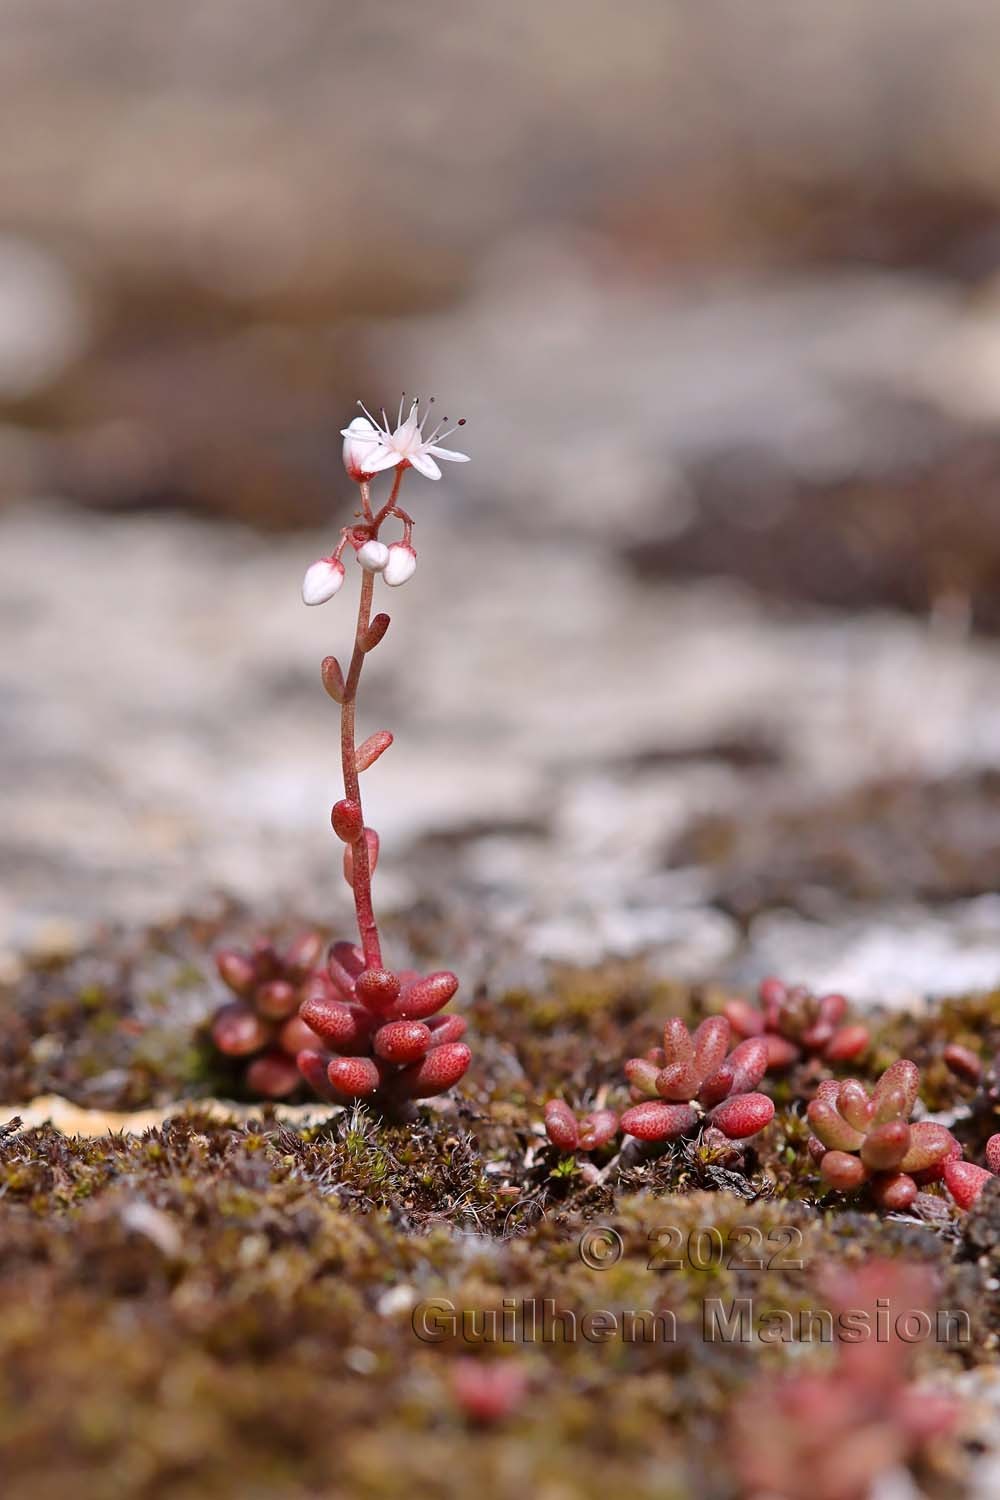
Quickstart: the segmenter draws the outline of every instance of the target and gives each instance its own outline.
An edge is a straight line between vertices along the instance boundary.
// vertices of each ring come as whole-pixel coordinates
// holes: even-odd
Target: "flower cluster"
[[[962,1149],[946,1127],[929,1121],[909,1123],[921,1082],[918,1068],[910,1060],[899,1059],[884,1072],[871,1092],[857,1079],[824,1081],[809,1105],[807,1115],[812,1134],[808,1147],[828,1187],[847,1193],[867,1184],[878,1206],[900,1211],[911,1205],[921,1184],[941,1179],[947,1160],[960,1158]]]
[[[730,1453],[745,1496],[780,1496],[784,1500],[861,1500],[872,1493],[876,1480],[919,1458],[956,1428],[959,1405],[945,1394],[911,1384],[914,1350],[905,1333],[909,1324],[890,1323],[887,1337],[880,1337],[879,1309],[890,1308],[909,1319],[927,1319],[928,1326],[937,1299],[933,1281],[924,1268],[895,1262],[872,1261],[859,1269],[833,1272],[827,1279],[826,1300],[838,1334],[835,1363],[826,1371],[802,1371],[753,1384],[734,1406],[730,1422]]]
[[[412,543],[413,520],[395,503],[400,478],[407,467],[434,481],[442,478],[438,461],[467,462],[468,456],[440,446],[450,432],[440,433],[446,417],[425,438],[417,400],[413,401],[404,419],[402,398],[395,428],[390,428],[383,409],[381,425],[366,411],[342,430],[344,463],[347,474],[361,486],[362,508],[360,524],[343,529],[338,546],[330,555],[317,560],[307,569],[302,586],[303,601],[310,606],[322,604],[338,593],[347,577],[342,559],[347,548],[353,548],[360,567],[373,574],[380,574],[389,587],[400,587],[414,575],[418,558]],[[394,468],[398,475],[390,502],[377,516],[371,511],[368,484],[377,474]],[[389,514],[402,521],[403,539],[386,545],[379,537],[380,526]]]
[[[445,1092],[465,1074],[472,1056],[462,1040],[467,1024],[462,1016],[439,1016],[458,988],[457,976],[444,970],[423,976],[407,969],[398,973],[367,967],[362,950],[348,942],[332,944],[325,973],[313,978],[299,1014],[319,1043],[299,1053],[298,1068],[317,1093],[331,1102],[343,1104],[366,1098],[390,1110],[410,1101]]]
[[[643,1141],[658,1142],[676,1138],[695,1128],[703,1118],[729,1139],[744,1139],[757,1133],[769,1123],[775,1111],[771,1099],[755,1091],[767,1068],[767,1046],[758,1038],[744,1040],[730,1052],[731,1031],[728,1020],[718,1015],[702,1022],[692,1035],[681,1019],[672,1017],[664,1027],[663,1045],[627,1062],[625,1069],[633,1100],[640,1100],[620,1118],[623,1131]]]
[[[744,1038],[761,1037],[767,1046],[769,1069],[787,1067],[805,1055],[819,1058],[827,1062],[845,1062],[854,1060],[866,1050],[870,1039],[867,1027],[860,1023],[845,1023],[848,1007],[845,996],[835,993],[817,996],[802,986],[789,986],[774,977],[763,980],[759,988],[759,1008],[740,998],[728,1001],[722,1010],[736,1035]]]
[[[211,1023],[211,1035],[217,1049],[226,1056],[247,1061],[243,1079],[247,1091],[269,1098],[287,1097],[302,1083],[295,1060],[300,1050],[317,1045],[317,1039],[297,1012],[315,976],[316,965],[322,958],[324,943],[319,933],[305,933],[283,953],[267,940],[257,942],[250,953],[228,948],[215,954],[219,975],[236,998],[220,1007]]]
[[[567,1152],[589,1152],[600,1149],[616,1136],[619,1126],[618,1115],[611,1109],[598,1109],[578,1117],[563,1100],[553,1099],[547,1102],[544,1112],[545,1129],[550,1141],[560,1149]]]

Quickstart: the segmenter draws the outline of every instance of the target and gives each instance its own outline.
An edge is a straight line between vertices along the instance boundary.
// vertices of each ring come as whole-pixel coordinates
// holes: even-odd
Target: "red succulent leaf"
[[[744,1139],[757,1133],[770,1123],[774,1114],[774,1102],[761,1093],[740,1093],[732,1096],[713,1109],[710,1116],[713,1125],[731,1139]]]
[[[879,1175],[872,1179],[871,1186],[872,1194],[878,1206],[890,1211],[900,1212],[911,1206],[917,1195],[917,1186],[912,1177],[903,1173],[888,1173]]]
[[[766,1043],[760,1038],[749,1038],[738,1044],[729,1055],[728,1062],[734,1073],[732,1092],[737,1093],[749,1092],[756,1088],[766,1073],[768,1064],[768,1051]]]
[[[861,1023],[854,1023],[838,1029],[824,1049],[824,1057],[831,1062],[850,1062],[863,1054],[868,1048],[870,1037],[868,1027]]]
[[[986,1184],[993,1175],[988,1169],[963,1160],[946,1161],[943,1170],[943,1177],[945,1184],[959,1208],[967,1211],[977,1201]]]
[[[870,1172],[895,1172],[900,1168],[909,1151],[911,1137],[909,1124],[902,1120],[891,1120],[875,1126],[868,1132],[860,1147],[861,1160]]]
[[[236,950],[224,949],[215,953],[215,963],[220,976],[229,989],[239,996],[244,997],[248,995],[258,981],[254,964],[246,955]]]
[[[431,1033],[431,1048],[461,1040],[465,1035],[467,1028],[467,1021],[463,1016],[455,1015],[432,1017],[426,1023]]]
[[[837,1191],[846,1192],[855,1190],[867,1179],[868,1174],[863,1164],[857,1156],[838,1150],[828,1150],[822,1157],[820,1164],[821,1175],[831,1188]]]
[[[902,1170],[908,1173],[925,1173],[932,1169],[940,1170],[944,1162],[962,1150],[950,1132],[942,1125],[924,1120],[910,1126],[910,1147],[901,1164]]]
[[[394,1089],[403,1097],[414,1099],[430,1097],[446,1091],[459,1081],[471,1063],[471,1052],[467,1045],[461,1042],[453,1042],[431,1049],[423,1060],[402,1070],[393,1082]]]
[[[700,1023],[693,1036],[695,1068],[698,1079],[703,1081],[716,1072],[724,1060],[729,1049],[731,1034],[730,1024],[724,1016],[711,1016]]]
[[[246,1086],[253,1093],[268,1098],[277,1099],[289,1096],[301,1085],[302,1078],[294,1058],[282,1050],[270,1049],[252,1060],[247,1069],[245,1077]]]
[[[644,1141],[657,1142],[676,1138],[693,1128],[698,1119],[697,1113],[690,1105],[669,1103],[658,1101],[648,1101],[631,1107],[621,1117],[621,1127],[624,1132]]]
[[[383,1078],[378,1067],[372,1059],[367,1057],[337,1057],[330,1061],[327,1068],[327,1078],[332,1087],[340,1094],[349,1099],[368,1097],[376,1092]]]
[[[425,1024],[419,1021],[398,1020],[389,1022],[378,1029],[372,1038],[372,1046],[375,1053],[384,1060],[396,1064],[410,1064],[418,1061],[426,1055],[431,1045],[431,1032]]]
[[[239,1000],[224,1005],[216,1014],[211,1025],[211,1037],[219,1051],[228,1056],[238,1057],[251,1055],[263,1049],[271,1038],[272,1030],[249,1006]]]
[[[995,1174],[1000,1174],[1000,1134],[994,1134],[987,1140],[985,1151],[986,1162],[989,1170]]]
[[[392,1009],[401,992],[400,980],[395,974],[385,968],[367,968],[355,979],[355,992],[358,1000],[371,1010],[380,1015],[385,1015]]]
[[[579,1128],[574,1113],[564,1101],[553,1098],[546,1103],[544,1111],[545,1129],[550,1141],[562,1151],[574,1151],[579,1143]]]
[[[737,998],[725,1002],[722,1008],[722,1014],[729,1022],[733,1032],[741,1038],[758,1035],[765,1030],[765,1021],[761,1012],[744,999]]]
[[[618,1116],[614,1111],[607,1109],[593,1111],[584,1116],[581,1122],[580,1141],[580,1149],[589,1151],[598,1149],[609,1142],[615,1135],[618,1129]]]
[[[425,1019],[443,1008],[455,994],[459,986],[458,978],[449,971],[436,971],[405,986],[388,1012],[392,1019]]]

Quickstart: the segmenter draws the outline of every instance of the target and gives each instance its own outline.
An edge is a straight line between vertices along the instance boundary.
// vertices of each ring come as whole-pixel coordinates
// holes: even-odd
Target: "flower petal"
[[[402,455],[393,448],[383,445],[373,450],[370,454],[366,453],[364,460],[366,473],[374,474],[395,467],[402,461]]]
[[[441,479],[441,471],[433,459],[425,453],[417,451],[410,455],[409,460],[410,465],[420,473],[429,479],[436,480]]]
[[[460,462],[466,462],[471,461],[469,456],[456,451],[446,449],[436,445],[431,445],[427,447],[426,452],[435,456],[436,458]]]

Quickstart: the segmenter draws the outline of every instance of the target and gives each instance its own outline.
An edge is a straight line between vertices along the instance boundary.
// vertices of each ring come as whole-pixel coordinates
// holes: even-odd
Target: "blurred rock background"
[[[445,916],[483,966],[649,949],[670,972],[744,977],[768,966],[892,999],[994,982],[1000,975],[1000,779],[990,774],[1000,741],[1000,101],[995,85],[1000,13],[990,0],[848,0],[821,13],[788,0],[481,5],[181,0],[166,8],[113,0],[0,0],[0,610],[3,614],[0,945],[56,943],[98,921],[152,919],[225,893],[266,914],[347,918],[326,813],[337,783],[334,711],[318,687],[318,659],[350,640],[350,601],[305,613],[297,599],[300,575],[350,513],[338,434],[357,396],[393,407],[403,387],[466,417],[470,467],[407,484],[422,562],[414,583],[393,598],[394,631],[371,661],[364,722],[394,729],[398,744],[368,777],[372,819],[383,832],[382,903]]]

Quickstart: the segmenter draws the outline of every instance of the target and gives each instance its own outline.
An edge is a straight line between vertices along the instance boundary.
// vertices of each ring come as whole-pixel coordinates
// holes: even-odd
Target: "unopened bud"
[[[344,581],[345,571],[339,560],[331,557],[318,560],[307,569],[302,585],[302,598],[305,605],[314,606],[324,603],[339,591]]]
[[[389,550],[383,542],[372,539],[363,544],[357,551],[357,560],[364,569],[371,572],[383,572],[389,560]]]
[[[343,462],[348,476],[356,482],[361,482],[372,477],[372,473],[366,467],[366,461],[370,459],[379,445],[379,440],[373,424],[365,417],[359,416],[354,418],[344,431]]]
[[[385,566],[383,576],[387,585],[394,587],[404,584],[412,577],[417,565],[416,551],[407,543],[401,542],[392,544],[388,550],[388,560]]]

